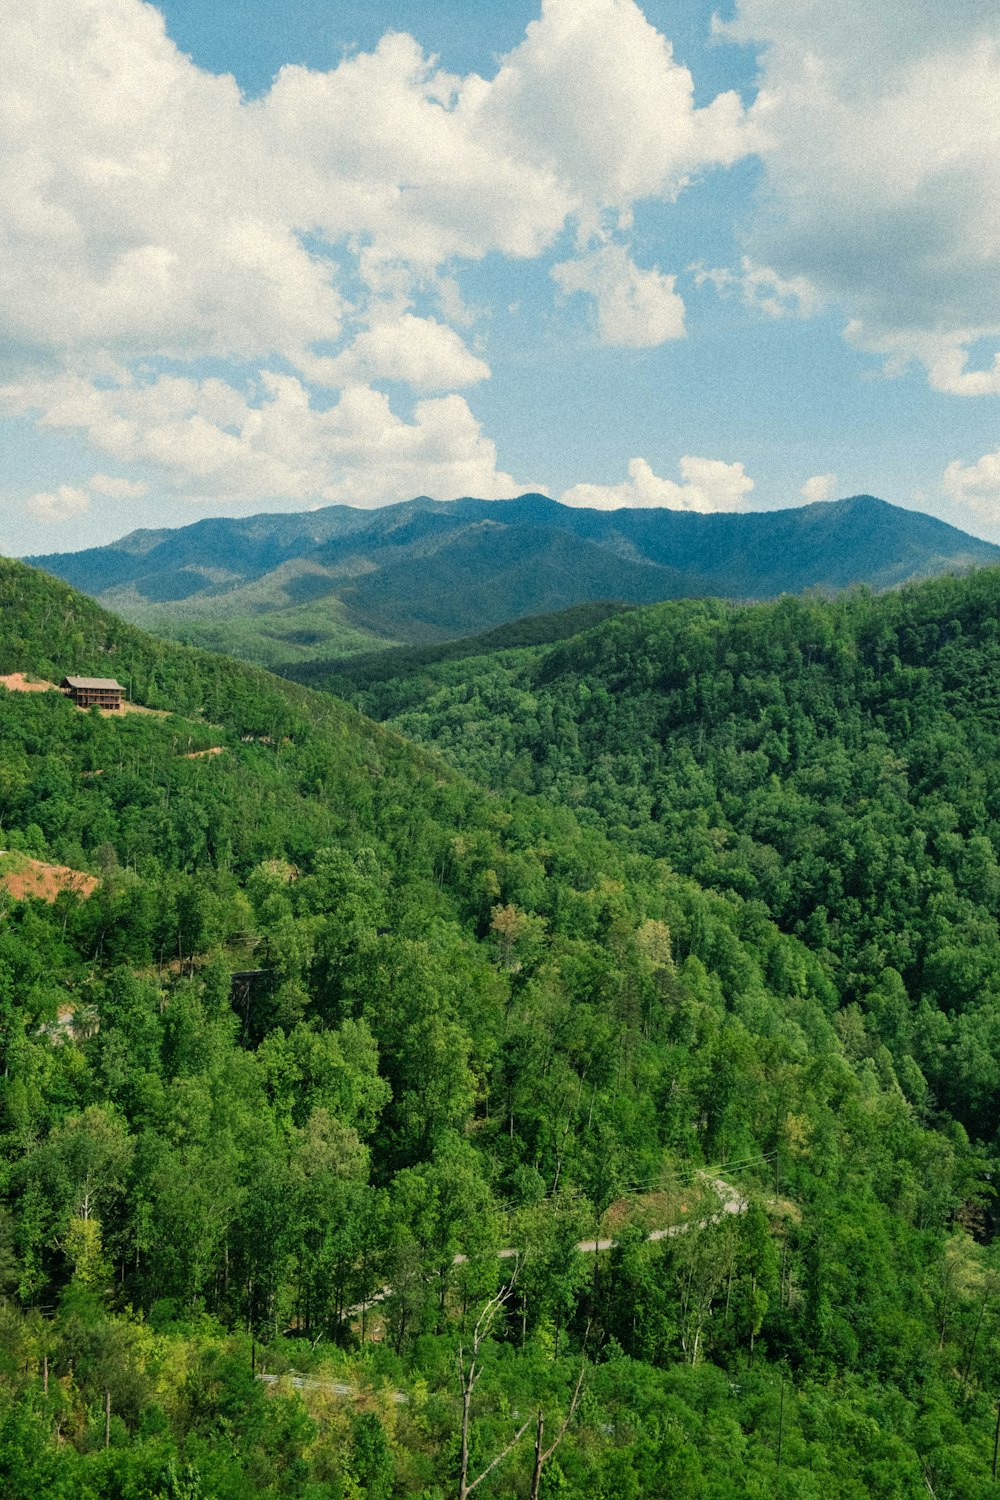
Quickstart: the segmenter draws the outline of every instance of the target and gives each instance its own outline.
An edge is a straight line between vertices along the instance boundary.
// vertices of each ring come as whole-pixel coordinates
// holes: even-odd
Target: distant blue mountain
[[[866,495],[790,509],[744,514],[699,514],[662,509],[591,510],[567,507],[537,493],[505,501],[460,500],[441,504],[426,497],[369,511],[340,505],[305,513],[206,520],[175,530],[136,531],[109,546],[27,559],[131,618],[185,631],[245,615],[261,624],[272,613],[294,637],[296,612],[314,623],[325,600],[341,622],[373,639],[432,642],[498,626],[508,621],[601,599],[637,603],[708,594],[752,601],[814,587],[831,591],[862,582],[877,590],[940,573],[1000,563],[1000,549],[936,519]]]

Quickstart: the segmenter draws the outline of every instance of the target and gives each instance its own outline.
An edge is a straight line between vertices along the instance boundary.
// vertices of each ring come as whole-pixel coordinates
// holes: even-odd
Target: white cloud
[[[692,77],[688,70],[674,61],[670,42],[656,31],[633,0],[543,0],[540,19],[528,26],[524,43],[505,59],[497,77],[482,93],[481,120],[488,131],[495,132],[499,148],[542,173],[550,172],[577,202],[627,209],[638,199],[676,195],[695,173],[714,163],[730,164],[753,148],[753,137],[736,92],[723,93],[702,110],[694,107]]]
[[[273,184],[275,165],[261,140],[258,113],[242,104],[234,80],[201,72],[171,44],[158,11],[135,0],[29,0],[6,20],[0,79],[0,192],[6,207],[0,232],[0,256],[7,271],[0,296],[0,324],[16,341],[90,359],[110,350],[120,357],[149,352],[184,357],[201,354],[254,356],[264,349],[290,349],[339,333],[341,305],[324,262],[302,248],[295,222],[279,211]],[[54,79],[58,80],[58,108],[52,107]]]
[[[90,499],[86,490],[65,484],[50,492],[40,492],[33,495],[25,503],[26,511],[37,520],[47,524],[57,524],[73,519],[88,511],[90,507]]]
[[[489,378],[489,365],[470,352],[459,335],[444,323],[403,312],[383,318],[376,315],[369,328],[359,334],[350,348],[335,358],[312,357],[300,360],[300,366],[309,379],[324,386],[339,387],[385,380],[403,382],[420,391],[438,391],[463,388]]]
[[[497,449],[458,394],[418,401],[409,423],[395,415],[385,394],[358,385],[344,390],[335,404],[323,409],[312,404],[308,389],[294,376],[265,372],[250,396],[221,380],[164,376],[146,384],[133,381],[99,389],[84,378],[70,375],[0,389],[0,409],[14,415],[37,410],[44,429],[77,432],[120,463],[156,464],[176,492],[207,502],[234,504],[272,500],[300,503],[313,498],[368,506],[411,497],[422,490],[446,499],[468,494],[497,499],[517,492],[515,480],[497,469]]]
[[[121,477],[112,476],[102,473],[95,473],[88,482],[87,488],[92,492],[111,498],[120,499],[141,498],[148,493],[148,485],[142,481],[131,481]]]
[[[24,508],[28,515],[45,524],[60,524],[80,517],[90,511],[92,498],[95,494],[114,499],[135,499],[143,497],[147,492],[147,484],[96,472],[85,486],[62,484],[50,491],[38,492],[25,501]]]
[[[789,316],[810,317],[818,311],[822,300],[815,287],[803,276],[782,277],[772,267],[759,265],[744,255],[738,269],[694,267],[696,284],[712,283],[721,296],[738,293],[745,305],[756,308],[769,316],[777,318]]]
[[[644,270],[634,265],[623,246],[607,243],[588,255],[554,265],[550,274],[564,294],[584,293],[594,298],[600,341],[607,346],[652,347],[684,336],[684,302],[675,290],[675,278],[653,269]]]
[[[837,476],[833,472],[810,477],[803,485],[800,492],[802,496],[808,503],[827,501],[833,493],[837,482]]]
[[[679,467],[683,483],[660,478],[643,458],[633,458],[629,464],[629,479],[619,485],[605,486],[583,483],[575,485],[561,496],[563,504],[607,510],[629,507],[659,507],[705,513],[717,511],[738,511],[746,508],[745,498],[754,487],[753,480],[746,475],[743,465],[688,455],[681,458]]]
[[[737,0],[735,21],[718,29],[734,38],[762,45],[760,91],[751,112],[768,175],[748,248],[785,279],[804,278],[823,299],[846,310],[852,344],[882,357],[890,374],[917,362],[925,367],[935,389],[964,396],[1000,393],[1000,366],[993,360],[1000,337],[1000,48],[1000,12],[990,0],[927,0],[919,6],[896,0],[873,6],[869,0]],[[982,360],[975,345],[989,348]]]
[[[219,495],[360,494],[368,504],[379,488],[506,493],[508,478],[464,401],[421,401],[406,422],[369,388],[373,381],[402,381],[418,393],[456,392],[488,377],[489,367],[453,328],[470,322],[453,277],[463,259],[540,257],[570,224],[581,244],[629,221],[636,201],[675,196],[696,174],[746,155],[757,137],[735,92],[696,107],[691,76],[632,0],[543,0],[539,17],[490,78],[448,75],[407,34],[388,34],[372,52],[348,56],[328,72],[285,66],[262,98],[244,102],[233,78],[206,73],[175,47],[156,8],[138,0],[24,0],[6,19],[0,66],[0,330],[14,387],[31,388],[48,427],[80,430],[104,454],[158,466],[175,485]],[[592,282],[602,334],[611,342],[648,344],[681,334],[683,308],[670,276],[633,267],[622,248],[605,247],[576,268]],[[263,385],[263,396],[248,401],[226,381],[196,378],[203,359],[242,361]],[[267,373],[276,366],[344,394],[330,413],[313,408],[301,384]],[[441,320],[415,312],[417,290],[436,294]],[[152,379],[148,360],[169,360],[179,373]],[[349,436],[356,417],[368,447]],[[345,348],[345,329],[361,329]],[[305,457],[288,438],[303,437]]]
[[[964,465],[957,459],[947,466],[942,481],[944,491],[955,504],[970,511],[984,522],[995,523],[1000,522],[1000,450],[984,455],[972,464]]]
[[[264,98],[245,104],[233,80],[201,71],[168,39],[160,13],[138,0],[26,0],[7,21],[0,70],[0,188],[5,206],[0,251],[7,272],[0,295],[0,325],[25,345],[81,354],[263,357],[278,351],[292,358],[339,335],[345,307],[337,287],[340,259],[364,245],[371,265],[430,275],[453,257],[537,256],[573,216],[586,220],[644,197],[674,194],[697,171],[744,155],[753,142],[735,93],[696,109],[691,77],[632,0],[544,0],[541,15],[491,80],[443,74],[410,36],[388,34],[373,52],[349,57],[327,73],[285,66]],[[59,79],[59,108],[52,108],[52,78]]]
[[[931,388],[942,393],[967,396],[1000,394],[1000,353],[994,356],[992,364],[984,369],[969,369],[969,347],[984,336],[981,330],[957,330],[947,334],[925,334],[911,330],[887,332],[875,338],[861,320],[852,320],[846,330],[847,340],[858,347],[884,356],[886,373],[892,375],[899,374],[916,359],[925,367]],[[1000,338],[999,323],[996,337]]]

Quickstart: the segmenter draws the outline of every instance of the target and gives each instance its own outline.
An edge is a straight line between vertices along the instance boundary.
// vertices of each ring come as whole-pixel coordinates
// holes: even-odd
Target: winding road
[[[719,1210],[713,1214],[651,1231],[645,1236],[646,1242],[655,1242],[684,1234],[696,1228],[702,1228],[722,1222],[727,1215],[740,1215],[746,1211],[749,1201],[730,1183],[719,1177],[704,1177],[703,1181],[714,1190],[720,1201]],[[280,1376],[261,1372],[257,1378],[270,1386],[286,1380],[296,1390],[315,1390],[347,1398],[356,1398],[359,1394],[357,1388],[345,1383],[319,1380],[292,1372]],[[383,1302],[391,1295],[392,1287],[388,1285],[383,1287],[365,1303],[346,1309],[342,1318],[349,1320]],[[612,1237],[580,1240],[574,1248],[581,1254],[591,1254],[614,1249],[618,1242]],[[507,1247],[497,1252],[499,1259],[515,1259],[520,1253],[515,1247]],[[397,1404],[405,1404],[409,1399],[404,1392],[393,1391],[390,1398]],[[469,1257],[459,1254],[453,1257],[452,1265],[466,1264]]]

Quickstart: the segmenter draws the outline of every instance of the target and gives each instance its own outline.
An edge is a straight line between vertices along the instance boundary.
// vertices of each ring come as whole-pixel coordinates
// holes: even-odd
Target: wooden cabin
[[[60,684],[61,690],[67,694],[78,707],[85,708],[96,706],[104,709],[121,710],[125,690],[115,679],[108,679],[77,677],[65,677]]]

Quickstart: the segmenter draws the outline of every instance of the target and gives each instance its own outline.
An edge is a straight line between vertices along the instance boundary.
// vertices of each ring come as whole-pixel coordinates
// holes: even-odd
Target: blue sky
[[[511,0],[507,3],[274,0],[23,0],[0,58],[0,188],[9,211],[0,233],[0,414],[5,450],[0,545],[16,554],[63,550],[110,540],[137,526],[180,525],[203,516],[474,494],[496,499],[531,486],[574,504],[751,510],[869,491],[1000,540],[1000,15],[984,0],[824,4],[819,0],[644,0]]]

